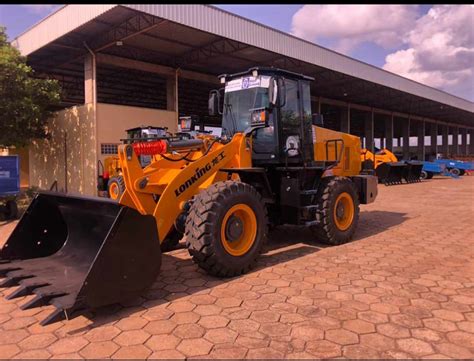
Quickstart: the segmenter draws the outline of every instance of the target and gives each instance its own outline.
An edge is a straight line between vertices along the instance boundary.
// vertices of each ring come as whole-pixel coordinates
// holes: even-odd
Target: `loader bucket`
[[[376,174],[379,178],[379,182],[383,183],[387,185],[401,184],[402,182],[403,175],[407,166],[404,162],[387,162],[379,165],[376,169]]]
[[[407,166],[403,175],[403,177],[407,183],[421,182],[421,174],[423,167],[423,162],[419,161],[405,161],[405,162]]]
[[[49,192],[37,194],[0,252],[0,277],[6,277],[0,283],[0,287],[20,286],[7,299],[34,294],[34,298],[20,307],[24,309],[50,304],[56,307],[55,311],[42,321],[42,325],[72,317],[84,308],[93,308],[128,300],[138,296],[153,283],[159,272],[161,264],[161,253],[157,233],[156,222],[152,216],[143,216],[133,209],[106,199],[81,197]]]

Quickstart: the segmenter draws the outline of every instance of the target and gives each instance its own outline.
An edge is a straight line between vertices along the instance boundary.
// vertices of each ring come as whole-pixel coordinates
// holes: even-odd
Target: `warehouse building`
[[[61,108],[49,125],[51,139],[35,142],[29,148],[29,156],[23,157],[29,165],[29,184],[48,189],[55,181],[61,189],[95,195],[100,162],[112,152],[125,134],[125,129],[141,125],[165,126],[176,132],[179,115],[198,115],[208,126],[219,125],[220,119],[206,115],[209,90],[221,87],[216,75],[237,72],[255,66],[273,66],[312,76],[316,80],[311,84],[313,112],[324,114],[326,127],[359,135],[368,149],[380,145],[402,153],[404,158],[428,159],[439,153],[446,155],[474,154],[474,103],[396,75],[214,7],[205,5],[68,5],[61,8],[16,38],[13,43],[26,56],[39,77],[51,77],[59,80],[64,90]]]

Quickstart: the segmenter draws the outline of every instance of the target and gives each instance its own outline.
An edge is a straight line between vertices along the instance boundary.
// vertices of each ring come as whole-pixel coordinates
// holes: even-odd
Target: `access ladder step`
[[[309,205],[307,206],[301,206],[300,209],[304,211],[307,211],[314,210],[318,209],[318,206],[316,205]]]
[[[300,194],[303,195],[315,195],[319,192],[318,191],[317,189],[312,189],[310,190],[304,190],[300,191]]]

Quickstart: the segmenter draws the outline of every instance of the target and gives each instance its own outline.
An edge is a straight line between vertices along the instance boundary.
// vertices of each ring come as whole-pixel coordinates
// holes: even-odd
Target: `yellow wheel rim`
[[[115,200],[118,199],[120,191],[119,188],[118,184],[116,182],[112,182],[109,187],[109,192],[110,198]]]
[[[351,196],[347,192],[343,192],[337,197],[333,211],[334,219],[336,226],[340,231],[344,231],[348,229],[351,225],[353,221],[354,217],[355,209],[353,200]]]
[[[254,211],[248,206],[244,204],[237,204],[232,207],[226,212],[221,225],[221,241],[225,250],[232,256],[241,256],[247,253],[252,246],[254,244],[257,232],[257,220]]]

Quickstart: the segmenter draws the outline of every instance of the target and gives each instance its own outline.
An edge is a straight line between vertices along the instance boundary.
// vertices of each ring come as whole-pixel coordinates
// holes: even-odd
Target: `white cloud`
[[[404,50],[400,50],[388,55],[385,60],[384,69],[428,85],[436,87],[457,95],[474,100],[474,7],[470,5],[444,6],[432,7],[428,13],[417,20],[413,29],[407,33],[406,40],[408,48]]]
[[[462,97],[474,100],[474,5],[434,5],[423,17],[419,12],[419,7],[412,5],[305,5],[295,13],[292,19],[292,33],[296,36],[315,42],[327,41],[334,50],[350,55],[355,48],[365,42],[379,45],[391,53],[386,56],[384,69],[430,86],[436,87]]]
[[[57,9],[60,5],[54,4],[30,4],[28,5],[21,5],[24,7],[28,9],[28,11],[38,14],[48,14],[52,12]]]
[[[324,38],[335,39],[334,50],[348,54],[361,43],[368,41],[379,45],[387,49],[394,49],[402,45],[406,33],[414,27],[418,12],[418,6],[410,5],[305,5],[292,16],[292,34],[310,41],[317,41]]]

